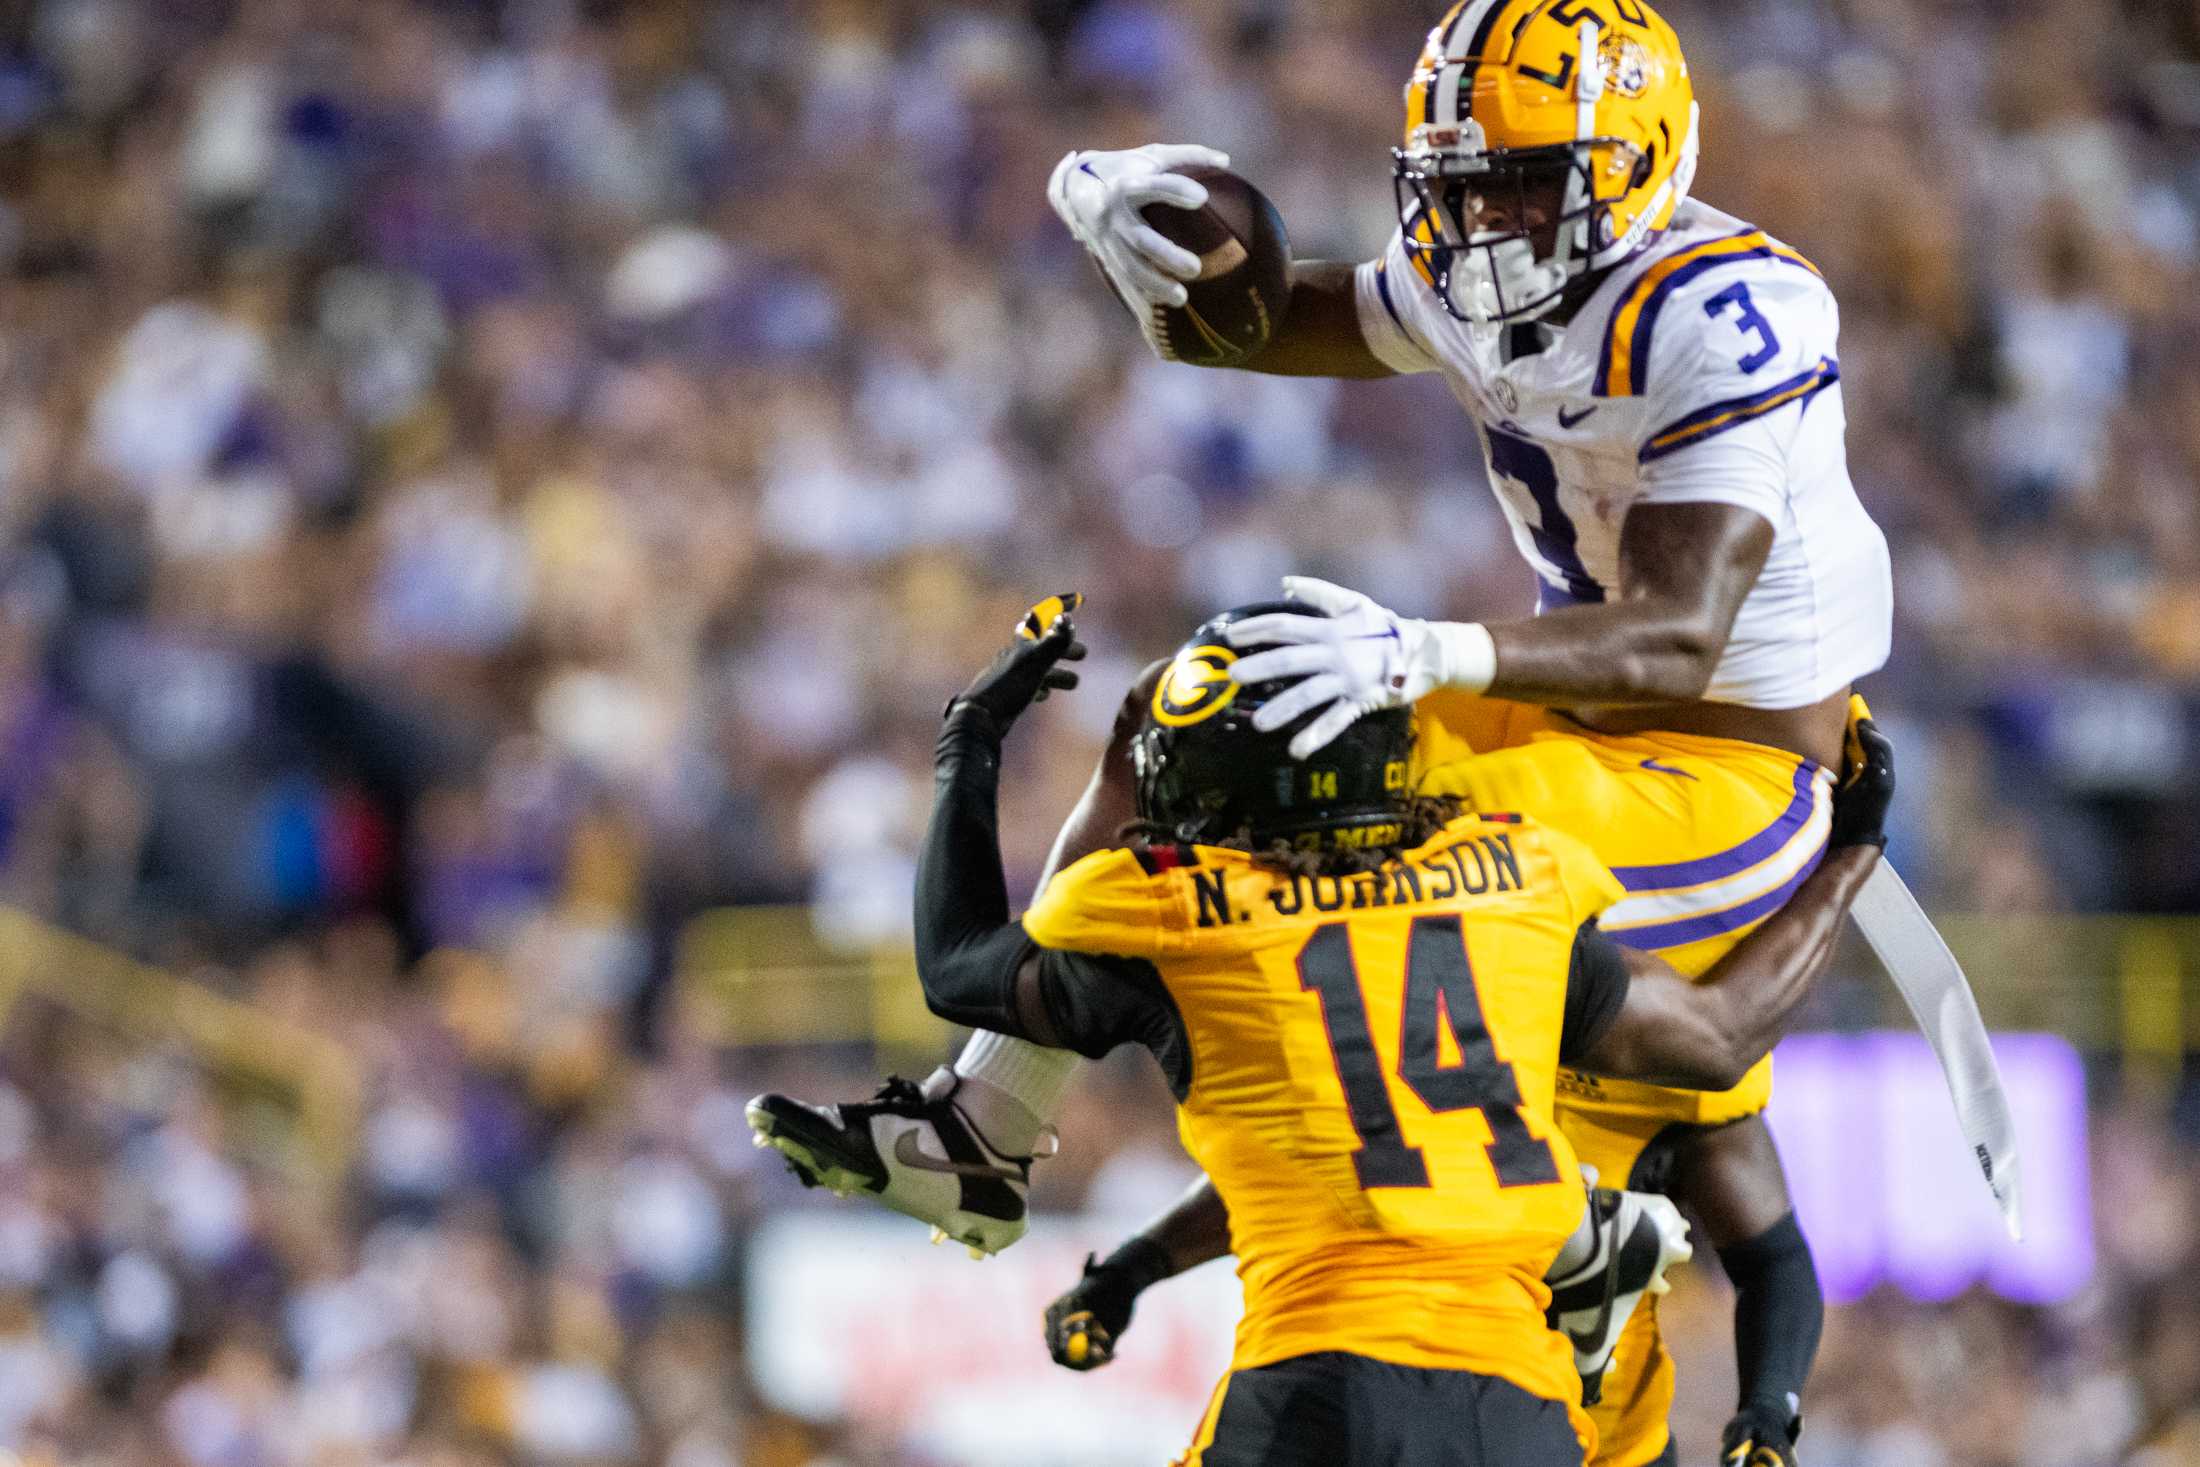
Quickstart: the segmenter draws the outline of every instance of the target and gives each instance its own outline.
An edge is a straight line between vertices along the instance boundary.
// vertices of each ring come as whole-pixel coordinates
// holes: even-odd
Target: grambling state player
[[[1074,644],[1066,613],[1038,641],[1017,639],[948,711],[936,754],[937,786],[918,877],[915,948],[927,1000],[940,1016],[1097,1057],[1127,1041],[1152,1051],[1179,1101],[1181,1136],[1224,1200],[1247,1303],[1232,1362],[1182,1462],[1188,1467],[1548,1467],[1581,1462],[1594,1441],[1565,1339],[1545,1328],[1543,1275],[1584,1208],[1571,1148],[1553,1115],[1559,1064],[1683,1085],[1727,1086],[1762,1055],[1831,952],[1849,902],[1876,858],[1893,776],[1884,744],[1863,727],[1871,757],[1836,800],[1829,850],[1784,909],[1693,981],[1655,955],[1619,946],[1596,925],[1626,892],[1581,841],[1526,816],[1406,793],[1413,722],[1404,708],[1376,711],[1303,763],[1286,751],[1299,723],[1260,729],[1274,684],[1225,679],[1232,630],[1262,621],[1239,611],[1202,625],[1148,701],[1131,744],[1141,827],[1062,870],[1020,922],[1010,919],[998,848],[996,806],[1002,737]]]
[[[1605,921],[1615,937],[1700,973],[1794,892],[1821,855],[1852,682],[1884,661],[1892,612],[1885,544],[1854,496],[1845,468],[1834,301],[1817,271],[1795,250],[1689,197],[1698,125],[1685,62],[1671,27],[1638,0],[1465,0],[1437,23],[1407,85],[1405,145],[1394,154],[1401,226],[1380,258],[1357,265],[1299,262],[1281,327],[1252,370],[1363,377],[1437,371],[1465,409],[1514,537],[1539,582],[1539,617],[1482,625],[1411,622],[1342,589],[1301,581],[1293,589],[1332,616],[1262,629],[1287,646],[1261,672],[1305,679],[1271,716],[1321,708],[1297,744],[1303,753],[1364,712],[1419,699],[1419,770],[1482,808],[1523,809],[1586,840],[1628,891]],[[1770,1077],[1765,1067],[1716,1097],[1570,1077],[1561,1116],[1577,1152],[1615,1185],[1673,1171],[1738,1284],[1737,1331],[1747,1395],[1726,1435],[1730,1453],[1785,1452],[1823,1306],[1760,1112]],[[851,1149],[879,1158],[867,1187],[988,1250],[1020,1233],[1023,1168],[1068,1078],[1063,1057],[984,1034],[914,1102],[842,1108]],[[1142,223],[1143,205],[1198,206],[1204,190],[1170,170],[1222,156],[1184,145],[1069,156],[1049,184],[1054,205],[1135,307],[1177,304],[1200,262]],[[1665,1454],[1672,1370],[1645,1309],[1614,1360],[1597,1413],[1611,1467],[1635,1467]],[[921,1153],[987,1169],[942,1192],[937,1172],[900,1164],[902,1135]]]

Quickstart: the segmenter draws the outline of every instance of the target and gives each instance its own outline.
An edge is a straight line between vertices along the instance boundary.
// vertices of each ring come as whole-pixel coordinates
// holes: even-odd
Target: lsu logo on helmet
[[[1652,69],[1648,53],[1639,41],[1625,35],[1611,34],[1599,42],[1599,64],[1604,68],[1605,88],[1623,98],[1639,98],[1648,90]]]
[[[1229,678],[1228,669],[1239,654],[1224,645],[1210,643],[1182,649],[1156,685],[1152,706],[1154,721],[1169,728],[1190,726],[1215,715],[1235,699],[1240,685]]]
[[[1473,322],[1531,319],[1552,309],[1572,281],[1628,257],[1666,228],[1692,182],[1697,150],[1697,111],[1685,59],[1671,25],[1640,0],[1460,0],[1431,31],[1406,88],[1404,143],[1394,154],[1399,211],[1409,259],[1454,316]]]

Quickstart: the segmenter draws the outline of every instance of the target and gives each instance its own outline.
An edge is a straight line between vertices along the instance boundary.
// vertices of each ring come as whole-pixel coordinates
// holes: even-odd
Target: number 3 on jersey
[[[1433,1114],[1472,1110],[1481,1112],[1492,1138],[1485,1148],[1500,1188],[1558,1182],[1557,1162],[1548,1144],[1528,1131],[1516,1075],[1496,1054],[1479,999],[1457,914],[1415,917],[1408,937],[1397,1075]],[[1432,1186],[1422,1149],[1405,1144],[1379,1056],[1376,1051],[1345,922],[1317,927],[1298,954],[1301,985],[1319,995],[1334,1061],[1360,1148],[1352,1158],[1362,1188]],[[1457,1066],[1441,1064],[1439,1027],[1446,1017],[1461,1059]]]
[[[1741,332],[1758,337],[1758,346],[1737,360],[1737,366],[1743,373],[1752,373],[1772,359],[1779,352],[1779,344],[1766,317],[1756,308],[1744,283],[1737,282],[1708,299],[1704,306],[1705,314],[1716,319],[1731,306],[1735,309],[1735,325]]]

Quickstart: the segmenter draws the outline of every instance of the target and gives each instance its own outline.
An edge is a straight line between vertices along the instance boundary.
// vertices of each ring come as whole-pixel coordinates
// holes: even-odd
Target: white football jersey
[[[1504,326],[1473,327],[1451,316],[1393,237],[1383,257],[1358,270],[1357,314],[1374,355],[1400,373],[1440,372],[1479,426],[1489,474],[1517,544],[1540,581],[1538,609],[1604,600],[1618,586],[1620,529],[1631,505],[1714,501],[1752,509],[1775,526],[1774,547],[1742,607],[1706,694],[1713,701],[1783,709],[1817,702],[1884,664],[1891,638],[1891,576],[1885,539],[1857,499],[1846,468],[1834,298],[1814,267],[1789,247],[1716,209],[1688,200],[1658,242],[1611,272],[1542,351],[1504,360]]]

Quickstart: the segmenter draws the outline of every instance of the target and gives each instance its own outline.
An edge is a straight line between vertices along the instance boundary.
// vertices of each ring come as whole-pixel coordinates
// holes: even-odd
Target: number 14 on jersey
[[[1406,946],[1398,1077],[1433,1114],[1480,1111],[1492,1138],[1485,1148],[1498,1188],[1546,1184],[1561,1180],[1550,1145],[1531,1134],[1521,1108],[1522,1097],[1515,1072],[1495,1052],[1456,913],[1415,917]],[[1298,954],[1301,985],[1319,995],[1333,1058],[1360,1147],[1353,1157],[1361,1188],[1395,1187],[1424,1188],[1432,1186],[1423,1150],[1404,1141],[1380,1056],[1375,1047],[1346,922],[1317,926]],[[1440,1062],[1440,1026],[1447,1024],[1461,1061],[1448,1067]]]

